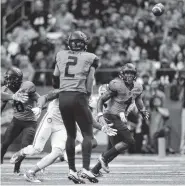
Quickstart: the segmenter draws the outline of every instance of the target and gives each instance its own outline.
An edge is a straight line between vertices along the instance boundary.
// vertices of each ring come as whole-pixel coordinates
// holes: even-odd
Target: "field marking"
[[[129,164],[110,164],[109,167],[117,168],[121,167],[119,168],[126,167],[169,167],[172,165],[166,164],[168,165],[160,164],[136,164],[131,165]],[[51,167],[68,167],[68,164],[53,164],[51,165],[49,166]],[[2,163],[1,168],[5,166],[6,167],[11,167],[14,165],[12,164],[3,164]],[[23,163],[23,166],[29,167],[34,165],[30,164],[26,163]],[[82,164],[77,163],[76,166],[78,167],[82,167]],[[96,164],[91,164],[91,166],[93,166]]]

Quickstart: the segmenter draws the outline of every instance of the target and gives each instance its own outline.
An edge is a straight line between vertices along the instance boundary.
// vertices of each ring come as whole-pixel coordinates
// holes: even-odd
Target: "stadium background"
[[[114,78],[122,65],[130,61],[137,65],[139,78],[141,82],[143,75],[147,75],[150,83],[155,78],[159,80],[160,89],[164,90],[166,97],[166,102],[165,106],[170,110],[170,118],[168,122],[171,127],[170,136],[170,141],[171,145],[176,152],[179,152],[180,139],[181,135],[181,120],[182,100],[179,99],[179,92],[177,80],[179,75],[184,73],[185,63],[185,26],[184,22],[185,14],[185,2],[182,0],[160,0],[165,6],[165,13],[160,17],[156,17],[152,15],[151,10],[154,4],[160,2],[156,0],[104,0],[100,1],[96,0],[48,0],[44,1],[36,0],[1,0],[2,13],[1,20],[2,24],[1,53],[1,75],[12,65],[18,66],[23,71],[25,80],[33,81],[37,86],[37,90],[41,95],[46,94],[51,87],[51,77],[55,61],[55,55],[59,50],[67,48],[66,39],[69,33],[74,30],[81,30],[86,33],[89,38],[89,42],[88,51],[94,53],[100,57],[100,64],[96,74],[96,80],[94,88],[94,94],[97,94],[97,90],[100,85],[108,82]],[[1,121],[2,131],[2,136],[11,118],[12,109],[8,108],[2,115]],[[107,142],[106,136],[99,132],[97,137],[100,145],[106,146]],[[15,150],[20,147],[16,145],[20,141],[20,136],[10,148],[10,150]],[[175,88],[175,97],[172,93],[172,87]],[[50,150],[48,145],[46,151]],[[3,75],[1,78],[3,85]]]

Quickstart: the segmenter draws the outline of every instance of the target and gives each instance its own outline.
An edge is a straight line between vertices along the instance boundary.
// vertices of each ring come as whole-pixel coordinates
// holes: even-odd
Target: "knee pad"
[[[115,147],[118,152],[122,152],[122,151],[127,149],[128,148],[128,144],[123,142],[120,142],[116,144]]]
[[[63,153],[64,150],[57,147],[53,147],[52,149],[52,153],[56,155],[56,157],[60,157],[64,154]]]
[[[36,148],[32,145],[30,145],[24,148],[23,149],[23,153],[27,155],[33,155],[40,154],[41,153],[43,149]]]
[[[92,144],[92,148],[96,148],[98,144],[96,139],[94,138],[91,140]]]

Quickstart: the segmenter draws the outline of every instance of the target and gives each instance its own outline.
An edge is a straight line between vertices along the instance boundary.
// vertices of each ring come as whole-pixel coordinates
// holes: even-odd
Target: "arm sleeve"
[[[59,97],[59,94],[61,90],[60,89],[56,89],[51,91],[46,95],[45,96],[47,101],[51,101]]]
[[[91,67],[95,67],[93,68],[97,69],[99,63],[99,59],[96,55],[95,59],[94,59],[92,64]]]

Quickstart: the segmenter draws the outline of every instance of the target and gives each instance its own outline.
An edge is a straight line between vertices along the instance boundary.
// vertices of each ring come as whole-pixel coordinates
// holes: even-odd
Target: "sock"
[[[66,146],[66,151],[68,159],[68,161],[69,169],[74,170],[72,171],[76,172],[75,161],[75,138],[73,138],[69,136],[67,137]]]
[[[23,156],[22,155],[20,159],[16,164],[15,162],[14,171],[15,171],[19,170],[21,165],[21,162],[26,158]]]
[[[127,149],[128,149],[128,144],[124,142],[120,142],[118,143],[108,151],[103,154],[103,156],[105,160],[106,161],[107,161],[112,158],[113,158],[111,161],[119,154],[121,154],[119,153]]]
[[[39,172],[38,171],[47,167],[50,165],[54,162],[55,162],[55,160],[59,157],[59,153],[55,152],[57,151],[52,151],[52,152],[41,159],[36,165],[36,166],[40,169],[35,171]]]
[[[109,163],[121,153],[117,151],[118,152],[114,154],[108,159],[108,163]]]
[[[92,147],[92,141],[91,143],[92,136],[84,136],[84,138],[82,144],[82,150],[83,164],[83,168],[86,168],[84,169],[89,170],[90,162]]]
[[[104,154],[103,152],[103,158],[104,158],[107,163],[109,158],[110,159],[113,155],[119,154],[118,153],[118,152],[115,147],[112,147],[108,152],[107,150]]]
[[[30,171],[29,169],[29,172],[34,173],[34,174],[41,170],[36,164]]]
[[[102,167],[101,166],[100,162],[99,162],[91,169],[91,173],[92,171],[93,173],[98,174],[98,173]]]

